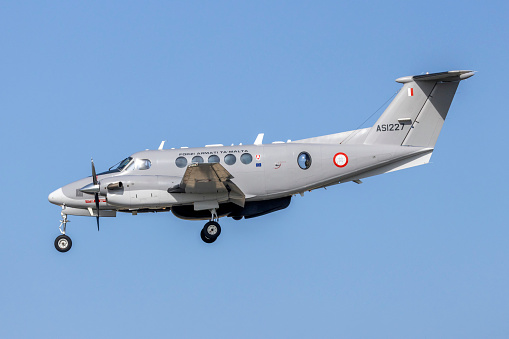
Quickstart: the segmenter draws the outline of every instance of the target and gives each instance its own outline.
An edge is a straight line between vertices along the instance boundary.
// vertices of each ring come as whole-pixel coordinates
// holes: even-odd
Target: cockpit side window
[[[140,159],[136,161],[136,169],[141,170],[146,170],[150,168],[151,166],[151,161],[147,159]]]
[[[150,168],[151,166],[151,161],[148,159],[136,159],[130,163],[125,169],[125,171],[138,170],[146,170]]]

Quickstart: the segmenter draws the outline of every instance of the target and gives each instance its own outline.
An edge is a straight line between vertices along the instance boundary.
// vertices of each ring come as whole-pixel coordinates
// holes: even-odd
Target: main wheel
[[[221,232],[221,228],[219,224],[215,221],[211,221],[206,223],[202,230],[200,234],[203,241],[207,243],[212,243],[217,239]]]
[[[201,239],[206,243],[212,243],[218,238],[214,238],[210,239],[206,237],[204,233],[204,229],[202,229],[202,231],[200,233]]]
[[[54,244],[56,249],[60,252],[66,252],[70,250],[72,246],[72,242],[70,238],[68,236],[64,235],[59,235],[55,240]]]
[[[204,234],[207,238],[211,239],[216,238],[220,235],[221,231],[221,227],[220,226],[217,222],[213,221],[210,221],[206,223],[203,229]]]

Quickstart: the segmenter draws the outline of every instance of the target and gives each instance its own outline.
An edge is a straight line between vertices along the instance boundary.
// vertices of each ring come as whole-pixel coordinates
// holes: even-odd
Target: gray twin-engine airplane
[[[199,148],[163,149],[164,141],[157,150],[149,150],[136,153],[118,163],[105,172],[97,174],[92,159],[92,176],[71,183],[56,190],[49,195],[49,201],[62,207],[61,234],[55,241],[56,250],[66,253],[72,246],[71,239],[65,234],[68,215],[95,216],[99,227],[99,217],[115,217],[117,212],[137,213],[170,211],[179,218],[194,220],[208,220],[201,232],[201,239],[208,244],[214,242],[222,232],[217,220],[222,217],[230,217],[236,220],[261,216],[288,207],[292,196],[316,189],[347,182],[361,183],[360,179],[428,163],[452,101],[460,81],[473,76],[475,72],[462,70],[403,77],[397,80],[403,87],[373,127],[294,141],[262,144],[263,134],[259,134],[254,144],[233,146],[211,145]]]

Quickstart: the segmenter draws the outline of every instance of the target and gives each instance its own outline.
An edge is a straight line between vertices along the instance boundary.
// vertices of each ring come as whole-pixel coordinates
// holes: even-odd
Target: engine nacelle
[[[122,194],[125,184],[124,183],[123,177],[112,177],[110,178],[106,178],[101,180],[99,184],[100,184],[100,189],[99,193],[104,196],[106,196],[112,191],[117,191],[114,193],[121,194]]]
[[[173,214],[177,217],[181,219],[188,220],[210,220],[211,216],[211,212],[207,210],[194,211],[194,205],[181,205],[179,206],[172,206],[171,210]],[[228,215],[233,212],[234,209],[239,207],[232,203],[225,203],[220,205],[219,209],[216,209],[216,214],[217,212],[218,217],[223,217]]]
[[[243,217],[247,219],[260,216],[287,208],[291,201],[291,196],[276,199],[259,201],[250,201],[246,202],[244,208],[232,203],[219,204],[219,209],[215,210],[219,217],[228,216],[236,219],[240,219]],[[210,211],[205,210],[199,211],[195,211],[193,205],[182,205],[178,206],[172,206],[171,211],[177,218],[188,220],[209,220],[211,216]]]
[[[116,190],[121,189],[123,188],[123,184],[120,180],[119,182],[115,182],[107,185],[107,190]]]
[[[175,201],[171,199],[171,195],[167,192],[168,188],[173,187],[182,181],[180,177],[165,176],[131,175],[121,175],[100,180],[100,194],[106,196],[109,204],[117,207],[130,208],[155,207],[164,207],[169,206]]]
[[[257,217],[287,208],[291,201],[291,196],[280,198],[275,199],[258,201],[250,201],[246,202],[244,208],[240,208],[236,209],[229,214],[229,216],[235,219],[240,219],[243,217],[246,219]]]

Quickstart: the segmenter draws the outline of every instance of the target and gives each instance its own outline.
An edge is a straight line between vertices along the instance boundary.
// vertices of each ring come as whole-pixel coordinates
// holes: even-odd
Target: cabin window
[[[297,161],[300,168],[304,170],[308,169],[311,165],[312,161],[310,154],[306,152],[301,152],[298,157]]]
[[[192,163],[203,163],[204,161],[204,159],[200,156],[196,156],[192,158]]]
[[[252,155],[248,153],[245,153],[241,155],[240,159],[243,164],[247,164],[246,165],[251,163],[253,158],[252,159]]]
[[[220,162],[220,158],[216,155],[211,155],[210,157],[209,155],[208,162],[209,163],[218,163]]]
[[[224,158],[225,163],[229,165],[232,165],[236,163],[236,159],[235,155],[231,154],[227,154]]]
[[[186,167],[187,165],[187,159],[184,157],[178,157],[175,161],[176,166],[180,168]]]

